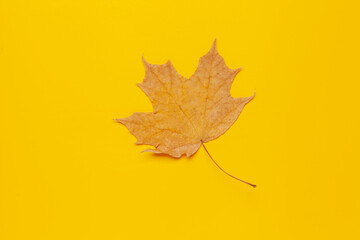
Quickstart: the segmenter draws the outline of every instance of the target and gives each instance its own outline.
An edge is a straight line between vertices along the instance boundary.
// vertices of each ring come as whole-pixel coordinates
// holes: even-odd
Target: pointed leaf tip
[[[123,119],[114,119],[112,120],[118,123],[122,123],[123,125]]]
[[[142,58],[142,59],[144,66],[148,66],[150,64],[145,60],[144,55],[143,53]]]
[[[215,40],[214,40],[212,45],[210,51],[214,51],[217,52],[217,40],[215,37]]]

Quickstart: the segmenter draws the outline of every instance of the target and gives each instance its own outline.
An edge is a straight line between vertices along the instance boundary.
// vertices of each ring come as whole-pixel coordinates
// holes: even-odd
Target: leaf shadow
[[[143,152],[140,154],[145,154],[149,156],[150,157],[144,158],[142,158],[142,160],[147,161],[154,161],[152,162],[161,161],[170,161],[177,162],[182,161],[184,160],[189,161],[193,159],[195,154],[191,155],[193,156],[187,157],[185,154],[180,157],[176,158],[166,154],[160,153]]]

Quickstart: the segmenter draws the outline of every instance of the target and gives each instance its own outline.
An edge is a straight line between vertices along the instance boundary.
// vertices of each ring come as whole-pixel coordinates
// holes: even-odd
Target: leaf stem
[[[257,186],[255,185],[250,183],[242,180],[232,175],[227,172],[217,164],[215,160],[214,160],[210,154],[202,141],[201,142],[201,143],[207,153],[216,166],[222,171],[229,176],[235,179],[251,186],[255,188]]]

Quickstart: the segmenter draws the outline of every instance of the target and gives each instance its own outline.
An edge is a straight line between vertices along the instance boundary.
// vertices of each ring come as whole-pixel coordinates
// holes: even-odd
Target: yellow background
[[[39,1],[0,0],[0,7],[0,159],[0,239],[308,239],[359,239],[359,75],[359,9],[355,1],[284,1],[194,1],[47,0]],[[153,111],[150,102],[136,85],[144,76],[141,54],[151,63],[164,63],[170,58],[180,74],[188,78],[197,67],[198,59],[208,51],[216,36],[218,48],[230,68],[245,67],[235,80],[231,92],[236,97],[251,95],[256,89],[257,95],[226,134],[207,144],[207,148],[220,165],[234,175],[258,185],[255,189],[231,179],[216,168],[202,148],[191,158],[174,159],[140,152],[148,146],[134,146],[135,139],[124,126],[112,122],[113,118],[126,117],[137,111]]]

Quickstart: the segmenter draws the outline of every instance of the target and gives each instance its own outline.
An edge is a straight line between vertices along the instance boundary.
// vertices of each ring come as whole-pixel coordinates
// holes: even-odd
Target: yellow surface
[[[0,239],[259,239],[359,239],[359,74],[359,10],[354,1],[184,1],[56,0],[33,1],[1,0],[0,5],[0,216]],[[238,177],[259,185],[255,189],[231,179],[216,168],[202,148],[191,158],[174,159],[140,152],[148,146],[134,146],[135,139],[124,126],[112,122],[113,118],[126,117],[137,111],[152,111],[150,102],[135,84],[142,81],[145,74],[141,59],[142,53],[150,63],[164,63],[169,58],[182,76],[189,77],[196,68],[199,57],[208,51],[216,36],[219,51],[230,68],[245,67],[236,79],[232,89],[232,96],[249,96],[256,90],[257,97],[246,106],[239,119],[224,136],[207,144],[207,148],[221,166]]]

